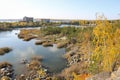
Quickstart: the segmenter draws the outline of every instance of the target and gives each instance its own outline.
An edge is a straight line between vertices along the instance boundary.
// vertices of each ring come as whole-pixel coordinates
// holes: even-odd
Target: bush
[[[111,24],[106,20],[104,20],[100,21],[102,20],[98,21],[100,20],[97,21],[97,26],[95,27],[93,31],[94,37],[93,42],[94,48],[92,52],[93,52],[91,56],[91,60],[90,69],[91,72],[95,72],[96,74],[96,72],[105,71],[113,71],[116,65],[116,63],[120,57],[120,39],[119,34],[120,36],[120,29],[119,29],[115,26],[114,26]]]

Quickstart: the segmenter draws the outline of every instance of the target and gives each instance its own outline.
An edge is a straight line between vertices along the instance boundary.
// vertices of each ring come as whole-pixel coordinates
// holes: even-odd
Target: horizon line
[[[63,18],[35,18],[33,16],[34,21],[35,20],[39,19],[37,20],[41,19],[45,19],[56,20],[97,20],[95,19],[75,19]],[[23,20],[23,18],[10,18],[12,19],[8,18],[9,19],[6,18],[4,19],[0,19],[1,20]],[[106,20],[120,20],[119,18],[111,19],[106,18],[108,19]]]

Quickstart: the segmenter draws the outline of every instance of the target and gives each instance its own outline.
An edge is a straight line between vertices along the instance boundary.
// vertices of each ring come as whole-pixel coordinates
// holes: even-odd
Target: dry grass
[[[43,57],[42,59],[42,56],[34,56],[30,59],[33,60],[42,61]]]
[[[28,68],[30,70],[34,70],[39,69],[39,68],[41,65],[40,61],[36,60],[32,60],[29,65]]]
[[[0,68],[3,68],[8,66],[12,66],[10,63],[6,62],[1,62],[0,64]]]
[[[24,37],[23,40],[26,41],[30,41],[31,39],[38,38],[36,36],[28,35]]]
[[[47,41],[44,40],[40,40],[42,41],[36,41],[35,43],[36,45],[40,45],[45,42]]]
[[[78,74],[87,73],[89,72],[86,70],[87,66],[88,65],[82,62],[78,62],[80,63],[74,63],[76,64],[72,65],[69,67],[65,69],[61,72],[62,73],[57,76],[68,78],[72,75],[73,72]]]
[[[11,80],[9,77],[5,76],[3,76],[0,80]]]
[[[4,55],[5,53],[5,51],[1,49],[0,50],[0,55]]]
[[[3,47],[5,48],[0,48],[0,55],[4,55],[6,53],[11,52],[9,51],[13,50],[7,47]]]
[[[61,40],[61,42],[57,44],[57,48],[62,48],[66,46],[67,46],[67,42],[63,41],[63,43]]]
[[[28,41],[32,39],[37,38],[37,36],[40,34],[40,30],[38,29],[22,29],[18,35],[18,37],[24,40],[24,41]]]
[[[39,62],[43,59],[42,56],[35,56],[31,57],[31,60],[28,67],[28,70],[35,70],[40,68],[41,66],[41,62]]]
[[[51,46],[53,46],[53,43],[51,42],[46,42],[42,44],[44,47]]]
[[[22,29],[20,32],[20,34],[24,35],[33,34],[37,35],[40,34],[40,30],[38,29]]]

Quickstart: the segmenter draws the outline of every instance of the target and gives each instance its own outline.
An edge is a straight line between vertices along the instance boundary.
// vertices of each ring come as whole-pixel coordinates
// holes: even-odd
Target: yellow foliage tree
[[[91,56],[91,65],[95,67],[93,68],[99,68],[96,70],[100,71],[98,70],[102,71],[100,70],[107,71],[112,71],[115,67],[117,61],[120,57],[120,35],[119,37],[120,33],[120,29],[117,29],[117,27],[112,25],[112,24],[107,21],[107,19],[104,19],[106,18],[100,16],[101,20],[97,20],[96,23],[97,26],[94,28],[93,33],[94,37],[93,42],[94,47],[93,54]]]

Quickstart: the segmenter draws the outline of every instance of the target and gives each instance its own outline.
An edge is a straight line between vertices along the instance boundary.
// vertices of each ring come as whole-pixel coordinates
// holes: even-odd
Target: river
[[[38,55],[39,57],[39,55],[43,57],[42,65],[43,63],[43,65],[48,67],[51,72],[57,73],[59,72],[66,67],[66,61],[63,57],[63,55],[65,52],[65,48],[58,49],[54,43],[54,46],[52,47],[44,47],[41,45],[36,45],[34,44],[36,40],[34,39],[30,41],[26,42],[28,41],[23,41],[23,40],[18,38],[17,35],[20,31],[20,29],[15,29],[11,31],[6,31],[0,32],[0,47],[8,47],[12,48],[12,51],[4,55],[1,55],[0,58],[0,62],[4,62],[4,61],[8,62],[12,64],[16,74],[20,74],[26,71],[25,65],[24,65],[20,63],[22,59],[28,59],[28,60],[33,56]]]

